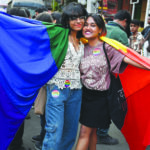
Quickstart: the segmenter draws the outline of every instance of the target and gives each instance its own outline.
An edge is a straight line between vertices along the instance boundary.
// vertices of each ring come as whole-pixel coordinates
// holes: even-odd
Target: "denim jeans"
[[[107,136],[108,134],[109,127],[108,129],[102,129],[98,128],[97,131],[97,135],[100,136]]]
[[[45,136],[45,131],[46,133],[45,128],[45,122],[46,124],[45,117],[45,113],[42,115],[40,115],[40,119],[41,127],[40,136],[41,134],[41,141],[42,143]]]
[[[47,99],[45,115],[46,119],[46,127],[45,125],[46,132],[45,137],[43,143],[42,150],[71,150],[75,142],[77,132],[79,117],[80,113],[81,101],[82,92],[81,89],[75,89],[71,90],[70,88],[66,88],[62,90],[57,87],[57,86],[53,84],[54,85],[47,85]]]

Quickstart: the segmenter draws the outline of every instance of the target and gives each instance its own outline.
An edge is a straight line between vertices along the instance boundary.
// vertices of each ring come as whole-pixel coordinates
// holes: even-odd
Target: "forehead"
[[[130,22],[130,26],[138,27],[138,25],[131,23]]]
[[[95,22],[93,18],[92,17],[88,17],[86,21],[87,23],[91,23],[95,24]]]

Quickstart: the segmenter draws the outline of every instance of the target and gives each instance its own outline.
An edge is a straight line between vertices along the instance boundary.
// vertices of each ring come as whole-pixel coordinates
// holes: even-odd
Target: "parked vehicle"
[[[45,8],[44,2],[41,0],[10,0],[8,3],[8,9],[14,7],[19,7],[26,8],[30,11],[31,15],[31,16],[35,15],[35,10],[38,8]]]

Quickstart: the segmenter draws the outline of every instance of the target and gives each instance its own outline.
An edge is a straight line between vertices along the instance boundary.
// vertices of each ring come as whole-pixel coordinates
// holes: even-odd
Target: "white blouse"
[[[55,84],[59,88],[61,89],[70,87],[68,88],[72,89],[81,89],[82,85],[80,80],[80,76],[79,65],[84,54],[84,45],[80,42],[79,46],[79,50],[77,52],[75,49],[72,43],[70,42],[69,42],[66,56],[65,57],[64,61],[61,67],[54,77],[50,80],[49,80],[47,84]]]

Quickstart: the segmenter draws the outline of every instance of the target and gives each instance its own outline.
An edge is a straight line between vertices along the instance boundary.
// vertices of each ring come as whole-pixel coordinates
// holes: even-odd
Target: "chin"
[[[78,31],[82,30],[82,28],[77,28],[74,30]]]
[[[83,36],[87,39],[90,39],[92,37],[87,36]]]

